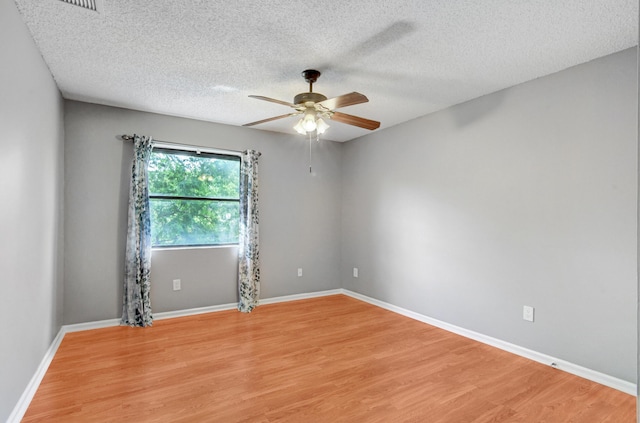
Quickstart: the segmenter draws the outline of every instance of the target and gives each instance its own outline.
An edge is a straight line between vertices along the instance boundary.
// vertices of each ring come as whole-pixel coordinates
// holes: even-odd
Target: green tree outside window
[[[149,167],[149,191],[151,215],[151,226],[152,246],[157,247],[196,246],[234,244],[238,243],[239,227],[239,194],[240,158],[235,156],[164,149],[154,149],[151,155]]]

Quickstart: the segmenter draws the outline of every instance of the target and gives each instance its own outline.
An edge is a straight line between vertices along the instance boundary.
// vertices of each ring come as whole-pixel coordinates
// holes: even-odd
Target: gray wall
[[[12,0],[0,0],[0,128],[2,132],[0,139],[0,270],[3,290],[0,300],[1,339],[0,348],[0,422],[7,419],[37,368],[61,325],[62,301],[62,203],[63,141],[63,102],[56,86]]]
[[[132,145],[117,138],[120,134],[145,134],[159,140],[232,150],[256,149],[262,153],[259,166],[261,222],[260,226],[262,298],[339,288],[340,236],[341,143],[323,141],[313,146],[313,175],[308,170],[308,142],[298,136],[265,132],[256,130],[71,101],[65,102],[65,307],[64,320],[66,324],[120,317],[126,224],[129,169],[132,156]],[[155,250],[152,255],[152,309],[158,312],[237,302],[237,271],[236,246],[187,250]],[[172,279],[182,279],[182,291],[172,291]],[[303,268],[303,277],[297,277],[297,267]]]
[[[346,143],[343,156],[342,279],[344,287],[434,318],[569,361],[632,382],[636,381],[636,311],[637,81],[636,50],[632,49],[548,76]],[[522,320],[522,305],[535,306],[535,324]],[[352,278],[352,267],[359,267],[360,278]]]

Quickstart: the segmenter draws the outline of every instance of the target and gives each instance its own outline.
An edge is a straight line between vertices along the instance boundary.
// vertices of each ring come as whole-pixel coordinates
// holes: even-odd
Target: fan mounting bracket
[[[315,83],[320,76],[321,72],[317,70],[313,69],[308,69],[306,70],[305,70],[301,73],[304,78],[306,82],[311,84]]]

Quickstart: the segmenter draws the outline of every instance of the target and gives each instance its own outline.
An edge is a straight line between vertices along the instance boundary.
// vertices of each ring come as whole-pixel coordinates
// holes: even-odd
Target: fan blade
[[[379,128],[380,122],[359,117],[339,112],[333,112],[330,117],[333,120],[343,123],[360,127],[365,129],[372,130]]]
[[[296,105],[292,104],[292,103],[267,97],[254,95],[249,95],[250,98],[253,98],[257,99],[271,102],[275,103],[280,104],[294,108],[296,108]]]
[[[338,108],[344,107],[367,102],[369,101],[365,95],[355,92],[350,93],[336,97],[319,102],[318,104],[330,110],[334,110]]]
[[[272,121],[297,115],[301,112],[293,112],[295,113],[291,113],[274,117],[265,119],[259,121],[248,123],[241,126],[252,126]]]

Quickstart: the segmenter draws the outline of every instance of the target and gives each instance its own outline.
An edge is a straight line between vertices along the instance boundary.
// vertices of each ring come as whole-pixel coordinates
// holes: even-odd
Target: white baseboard
[[[153,315],[154,320],[162,320],[172,318],[189,316],[208,313],[222,311],[237,309],[238,306],[237,303],[228,303],[226,304],[189,309],[155,313]]]
[[[605,374],[538,352],[460,327],[378,300],[349,290],[341,290],[344,294],[351,297],[428,324],[477,341],[538,362],[615,389],[637,397],[637,388],[636,384]]]
[[[30,403],[47,371],[50,364],[64,336],[64,333],[61,328],[49,347],[37,369],[7,420],[7,423],[19,423],[22,419],[27,410]]]
[[[335,289],[308,293],[298,294],[269,298],[259,301],[260,305],[270,304],[307,299],[327,296],[340,294],[344,293],[344,290],[340,288],[341,289]]]
[[[228,303],[226,304],[181,310],[156,313],[154,313],[154,320],[160,320],[179,317],[183,317],[207,313],[229,310],[234,310],[238,308],[238,303]],[[308,293],[298,294],[268,298],[259,300],[259,305],[263,305],[307,299],[339,294],[343,293],[343,289],[336,289],[332,290],[322,291]]]
[[[72,324],[62,326],[61,330],[63,334],[82,331],[88,330],[105,328],[110,327],[119,326],[120,322],[120,319],[110,319],[106,320]]]
[[[226,304],[181,310],[156,313],[154,313],[154,320],[159,320],[178,317],[183,317],[213,312],[237,309],[239,303],[228,303]],[[271,304],[319,297],[331,295],[335,295],[343,293],[342,289],[331,290],[290,295],[263,299],[259,300],[259,305]]]
[[[422,322],[506,351],[556,368],[637,397],[636,384],[620,379],[513,344],[453,325],[420,314],[355,292],[340,288],[331,290],[275,297],[260,300],[260,304],[270,304],[342,294]],[[6,423],[19,423],[25,413],[66,333],[117,326],[121,323],[119,318],[99,321],[66,325],[62,326],[8,419]],[[237,302],[220,305],[174,311],[155,313],[154,319],[159,320],[236,309]]]

